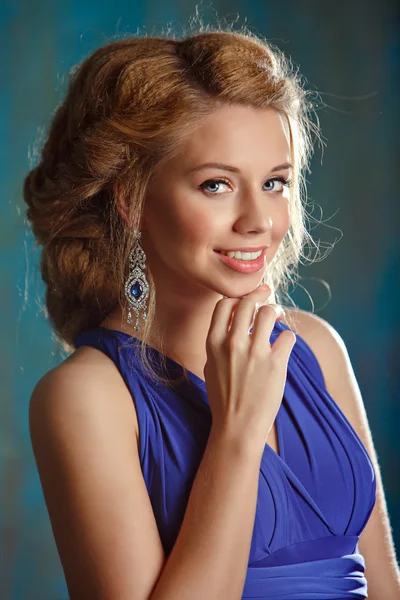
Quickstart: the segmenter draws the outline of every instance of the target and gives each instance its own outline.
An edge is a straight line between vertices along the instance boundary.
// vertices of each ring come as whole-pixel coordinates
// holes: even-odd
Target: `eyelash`
[[[200,189],[205,189],[207,186],[207,184],[214,183],[222,183],[228,185],[229,185],[229,182],[224,179],[220,178],[218,179],[209,179],[205,181],[201,184],[199,186]],[[282,183],[285,187],[290,188],[292,185],[292,180],[290,179],[285,179],[282,177],[275,177],[267,180],[267,182],[272,181],[278,181]],[[214,195],[220,195],[217,193],[208,191],[209,194]],[[278,193],[280,192],[276,192],[274,193]]]

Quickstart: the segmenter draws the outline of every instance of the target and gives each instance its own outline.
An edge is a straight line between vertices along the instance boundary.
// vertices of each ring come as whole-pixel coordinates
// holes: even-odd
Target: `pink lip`
[[[214,250],[225,264],[232,269],[241,273],[248,274],[256,272],[263,268],[266,262],[266,249],[263,249],[262,253],[257,259],[249,261],[243,261],[239,259],[231,258],[218,252],[219,251]]]

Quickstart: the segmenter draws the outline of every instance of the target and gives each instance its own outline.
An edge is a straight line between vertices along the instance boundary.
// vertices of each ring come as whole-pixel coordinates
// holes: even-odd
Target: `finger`
[[[255,290],[241,299],[234,308],[234,313],[232,317],[232,322],[230,330],[230,335],[240,338],[243,336],[243,339],[248,339],[249,331],[257,307],[264,303],[272,291],[269,288],[266,290],[260,287]]]
[[[214,310],[211,320],[209,331],[207,338],[206,344],[211,343],[216,344],[221,343],[225,339],[233,318],[237,305],[241,303],[243,299],[229,298],[224,297],[224,298],[218,301]],[[271,292],[270,288],[265,290],[260,287],[255,289],[243,298],[246,298],[254,295],[253,306],[256,299],[260,303],[264,301]]]
[[[292,350],[297,340],[296,335],[292,330],[285,330],[280,333],[272,346],[271,350],[274,356],[276,356],[280,362],[282,361],[283,366],[286,368]]]
[[[267,350],[272,346],[269,342],[276,320],[283,315],[283,310],[281,306],[277,304],[264,304],[258,309],[255,317],[251,335],[253,350],[256,352],[262,352]]]

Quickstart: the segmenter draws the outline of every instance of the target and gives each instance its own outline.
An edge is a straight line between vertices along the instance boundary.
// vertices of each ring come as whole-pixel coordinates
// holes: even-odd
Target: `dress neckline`
[[[146,343],[144,343],[146,347],[150,349],[150,351],[162,357],[174,367],[178,367],[180,371],[183,370],[183,366],[179,363],[170,357]],[[96,329],[107,331],[111,332],[135,341],[133,342],[137,344],[141,341],[134,336],[126,332],[106,327],[100,325]],[[200,377],[193,372],[186,368],[188,375],[193,382],[198,386],[206,388],[206,384],[205,380]],[[278,325],[279,321],[276,321],[273,328],[272,333],[274,333]]]
[[[282,424],[280,418],[281,409],[279,409],[275,419],[276,425],[276,434],[278,449],[277,453],[269,444],[265,443],[264,449],[275,455],[278,461],[284,462],[284,453]],[[92,329],[92,332],[99,331],[109,332],[134,341],[135,345],[141,342],[136,337],[122,331],[106,327],[100,325]],[[182,365],[170,357],[164,354],[160,351],[146,343],[144,343],[149,350],[157,355],[164,357],[167,364],[169,363],[174,369],[178,369],[180,372],[184,369]],[[202,393],[206,394],[206,382],[193,372],[186,368],[190,380]],[[275,323],[271,335],[275,334],[277,329],[279,329],[278,324],[285,326],[279,321],[275,321]],[[77,341],[81,335],[87,332],[82,332],[78,334]]]
[[[143,342],[148,349],[152,352],[162,357],[176,369],[177,368],[181,371],[183,370],[183,366],[179,363],[170,357],[164,354],[160,351],[146,343]],[[108,331],[127,338],[134,341],[134,343],[139,344],[140,340],[133,336],[128,333],[110,328],[102,326],[98,326],[97,330],[98,329],[105,331]],[[206,381],[200,377],[190,370],[186,369],[189,377],[196,386],[201,387],[206,387]]]

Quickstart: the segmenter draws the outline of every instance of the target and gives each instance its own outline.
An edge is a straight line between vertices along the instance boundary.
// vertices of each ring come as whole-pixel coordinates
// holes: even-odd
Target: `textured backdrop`
[[[301,284],[292,297],[304,310],[312,310],[310,294],[317,313],[336,328],[346,343],[364,400],[381,467],[396,548],[400,548],[400,496],[399,373],[400,335],[399,282],[400,259],[398,233],[400,218],[397,178],[399,161],[399,17],[394,0],[336,2],[263,0],[233,0],[197,5],[205,23],[216,24],[216,17],[248,25],[253,32],[262,34],[289,55],[309,82],[307,87],[318,90],[323,101],[318,113],[327,148],[316,150],[309,178],[309,200],[314,204],[313,217],[324,222],[311,230],[314,238],[329,246],[338,241],[326,259],[308,268],[300,267]],[[28,430],[28,403],[32,389],[42,375],[65,358],[56,348],[42,310],[44,288],[38,272],[39,253],[24,222],[22,180],[35,161],[34,145],[61,99],[70,67],[115,35],[126,33],[158,34],[170,27],[179,35],[197,11],[193,0],[152,0],[145,2],[115,0],[106,3],[83,0],[59,1],[4,1],[0,3],[1,44],[0,111],[1,191],[1,304],[0,495],[0,597],[5,600],[68,599],[67,591],[33,457]]]

